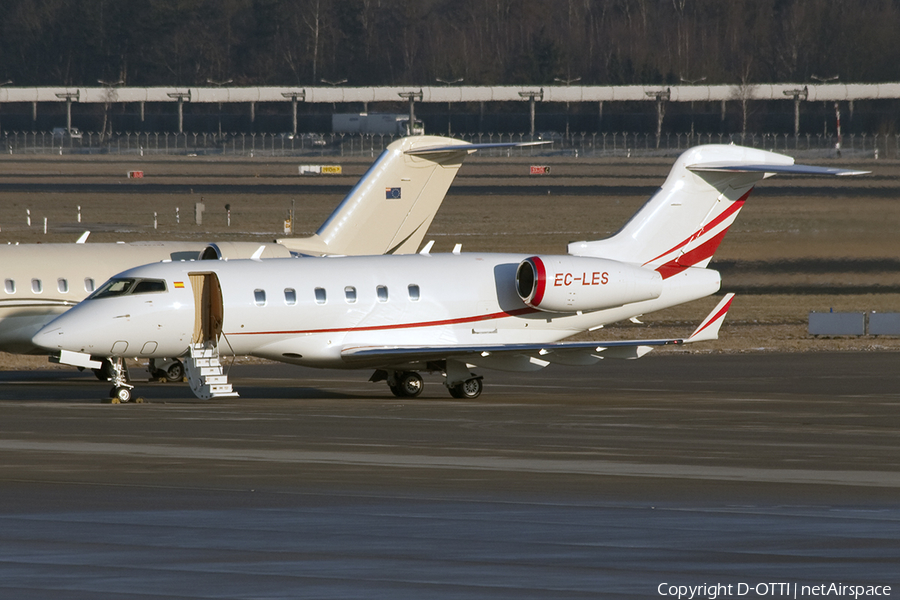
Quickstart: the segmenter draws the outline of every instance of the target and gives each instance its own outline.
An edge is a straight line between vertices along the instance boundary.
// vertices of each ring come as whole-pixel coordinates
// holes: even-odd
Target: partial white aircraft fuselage
[[[126,244],[29,244],[0,246],[0,346],[0,351],[16,353],[47,353],[44,349],[32,344],[32,337],[46,324],[91,294],[113,274],[140,264],[157,261],[198,258],[207,244],[198,242],[139,242]]]
[[[395,346],[441,347],[553,342],[591,328],[708,296],[719,290],[720,274],[710,269],[689,269],[664,280],[649,269],[646,289],[632,290],[631,267],[597,259],[586,259],[585,264],[597,263],[593,270],[554,271],[544,285],[561,296],[597,287],[597,300],[580,311],[547,312],[526,303],[517,291],[517,270],[529,255],[464,253],[391,257],[391,270],[381,269],[382,257],[347,257],[164,263],[144,266],[119,274],[115,280],[158,281],[163,283],[152,291],[102,297],[79,308],[76,319],[59,319],[34,339],[43,346],[100,356],[147,357],[181,356],[187,352],[203,309],[193,298],[198,279],[215,274],[223,298],[220,353],[254,356],[313,367],[346,368],[385,364],[384,358],[354,361],[352,352],[359,348]],[[634,299],[598,311],[605,290],[612,296]],[[502,367],[510,358],[495,361],[482,356],[481,364]]]

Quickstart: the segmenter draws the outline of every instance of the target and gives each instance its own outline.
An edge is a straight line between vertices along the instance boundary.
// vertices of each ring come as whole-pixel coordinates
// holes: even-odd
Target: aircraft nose
[[[39,330],[32,338],[32,343],[39,347],[51,350],[59,350],[62,346],[60,345],[65,337],[63,328],[53,322]]]

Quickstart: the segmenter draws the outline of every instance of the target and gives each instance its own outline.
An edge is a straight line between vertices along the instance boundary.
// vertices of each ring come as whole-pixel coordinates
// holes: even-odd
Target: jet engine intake
[[[663,280],[658,272],[607,259],[569,256],[534,256],[521,261],[516,273],[516,290],[521,299],[528,305],[543,311],[565,313],[600,310],[657,298],[662,292]]]

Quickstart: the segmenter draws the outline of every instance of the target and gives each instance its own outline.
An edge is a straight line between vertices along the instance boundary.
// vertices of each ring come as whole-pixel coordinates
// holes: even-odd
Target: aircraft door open
[[[224,316],[222,293],[218,278],[215,273],[191,273],[189,276],[192,288],[195,308],[195,319],[192,340],[192,344],[209,343],[216,344],[222,332]]]

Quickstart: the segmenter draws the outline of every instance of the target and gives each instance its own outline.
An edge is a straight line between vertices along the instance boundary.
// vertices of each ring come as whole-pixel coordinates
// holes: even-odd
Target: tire
[[[109,381],[113,376],[113,371],[111,363],[108,359],[103,359],[101,365],[100,369],[92,369],[92,371],[98,380],[103,381]]]
[[[124,387],[113,387],[110,393],[111,397],[117,400],[121,403],[127,403],[131,401],[132,396],[132,392],[130,388]]]
[[[452,397],[460,399],[475,399],[481,395],[483,388],[482,377],[476,377],[455,385],[448,388]]]
[[[185,372],[183,363],[180,361],[176,361],[165,371],[162,374],[166,381],[171,382],[179,382],[183,380]]]
[[[405,398],[413,398],[420,395],[424,387],[424,383],[422,378],[417,372],[405,372],[397,375],[396,384],[389,386],[393,394],[398,397]]]

